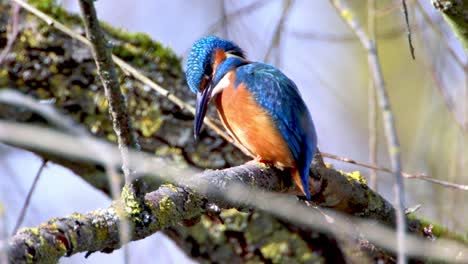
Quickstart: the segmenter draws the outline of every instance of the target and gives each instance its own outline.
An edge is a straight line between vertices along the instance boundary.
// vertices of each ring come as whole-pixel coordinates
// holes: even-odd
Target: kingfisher
[[[274,66],[260,62],[249,61],[240,47],[231,41],[212,36],[207,36],[195,41],[187,58],[186,77],[189,88],[192,92],[197,94],[194,127],[195,140],[199,136],[208,107],[209,101],[213,101],[223,125],[236,142],[242,145],[256,161],[271,164],[280,169],[288,169],[300,191],[306,198],[310,200],[309,179],[309,167],[317,148],[317,136],[311,116],[294,82]]]

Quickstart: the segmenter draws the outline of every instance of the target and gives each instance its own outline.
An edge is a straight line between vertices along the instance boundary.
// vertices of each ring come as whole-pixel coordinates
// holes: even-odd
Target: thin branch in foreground
[[[122,94],[117,75],[117,72],[112,60],[110,51],[107,45],[107,42],[98,21],[94,4],[92,0],[80,0],[80,4],[87,36],[91,43],[94,58],[96,62],[98,73],[101,79],[109,105],[109,110],[113,125],[113,128],[117,136],[119,147],[121,149],[123,162],[123,169],[126,179],[126,183],[131,184],[129,179],[131,173],[128,167],[126,156],[129,148],[139,149],[138,144],[131,120],[127,110],[125,97]]]
[[[29,190],[23,205],[21,209],[20,214],[17,220],[14,229],[13,227],[12,235],[16,234],[16,233],[23,222],[33,194],[35,190],[43,171],[46,166],[48,161],[44,159],[41,164],[34,178],[31,186]]]
[[[118,79],[116,68],[109,49],[107,45],[107,41],[99,24],[93,0],[79,0],[82,13],[87,37],[90,41],[93,55],[97,66],[98,73],[104,87],[106,98],[109,104],[109,112],[115,133],[117,137],[122,160],[122,167],[125,178],[125,186],[121,194],[124,200],[131,199],[134,203],[125,203],[125,206],[131,206],[130,211],[134,212],[145,213],[147,209],[143,199],[147,191],[146,184],[141,180],[133,176],[134,172],[130,168],[128,154],[130,149],[140,150],[140,148],[132,123],[131,118],[128,112],[125,98],[122,93]],[[130,228],[127,218],[122,218],[120,229],[120,241],[125,244],[130,240]],[[117,178],[115,170],[111,168],[110,172],[112,184],[118,186],[116,181]],[[126,264],[128,262],[129,254],[128,246],[124,246],[124,259]]]
[[[407,37],[411,55],[413,60],[415,59],[415,50],[412,41],[412,37],[410,24],[409,20],[408,9],[406,2],[406,0],[402,0],[401,2],[402,6],[402,9],[405,20],[406,25]]]
[[[332,224],[320,213],[298,202],[295,197],[255,190],[252,188],[260,188],[273,191],[284,191],[283,172],[271,168],[267,169],[257,164],[251,163],[223,170],[208,171],[198,174],[183,168],[172,167],[172,163],[156,159],[151,155],[140,152],[130,151],[131,165],[140,168],[140,172],[183,187],[164,187],[145,195],[145,202],[150,204],[149,226],[133,225],[131,239],[135,240],[144,238],[166,227],[178,224],[184,219],[191,219],[204,212],[206,201],[217,203],[222,207],[245,206],[260,209],[303,227],[308,227],[341,237],[345,235],[352,238],[360,234],[370,241],[389,250],[395,250],[397,245],[393,231],[389,227],[364,218],[377,219],[391,224],[394,217],[393,207],[381,197],[356,181],[347,179],[345,175],[332,169],[320,168],[320,174],[325,182],[318,199],[325,199],[322,206],[328,205],[332,208],[342,208],[343,203],[350,203],[348,208],[359,209],[355,213],[358,217],[347,216],[325,209],[321,209],[335,220]],[[35,248],[36,256],[55,260],[66,254],[72,254],[91,250],[115,249],[123,246],[115,239],[119,232],[122,213],[118,201],[109,208],[97,210],[86,214],[75,214],[69,217],[56,218],[34,231],[26,228],[12,238],[9,245],[10,257],[19,260],[29,253],[28,248]],[[97,163],[105,162],[102,157],[90,155],[92,150],[80,147],[82,143],[73,136],[45,128],[0,121],[0,140],[12,143],[16,143],[80,159],[92,159]],[[439,239],[435,241],[409,235],[405,237],[408,255],[419,257],[425,257],[457,262],[467,261],[468,247],[458,242]],[[88,143],[96,145],[105,150],[112,162],[111,166],[119,166],[119,149],[106,142],[88,138]],[[368,208],[357,206],[356,199],[360,199],[365,203],[377,199],[380,205],[376,207],[370,204]],[[337,196],[345,193],[354,199],[343,198],[337,206]],[[50,251],[50,247],[59,249]],[[102,233],[104,227],[106,232]]]
[[[374,80],[371,78],[369,78],[368,101],[368,129],[369,137],[368,141],[369,161],[372,166],[377,166],[377,153],[378,131],[378,126],[377,128],[378,120],[376,98],[376,94],[374,85]],[[376,28],[376,18],[377,0],[368,0],[368,30],[370,38],[372,39],[377,47]],[[369,185],[374,191],[378,191],[378,184],[377,171],[374,169],[370,169],[370,178]]]
[[[352,12],[342,0],[329,0],[338,12],[341,18],[356,35],[360,41],[362,45],[367,51],[368,62],[371,73],[374,79],[375,86],[378,99],[383,118],[389,154],[395,179],[394,190],[396,204],[397,226],[398,256],[398,263],[402,264],[406,262],[405,247],[405,236],[406,224],[404,211],[405,209],[404,186],[403,178],[401,172],[401,152],[393,114],[388,96],[380,62],[375,45],[375,44],[366,34]]]
[[[4,60],[10,51],[17,37],[19,30],[18,31],[19,17],[19,12],[20,8],[18,4],[13,3],[11,6],[11,9],[10,26],[8,30],[8,38],[7,43],[3,50],[0,53],[0,66],[1,66]]]

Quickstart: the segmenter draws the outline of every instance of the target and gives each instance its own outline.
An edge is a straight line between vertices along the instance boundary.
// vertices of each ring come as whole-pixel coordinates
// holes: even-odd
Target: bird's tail
[[[291,174],[295,183],[302,193],[306,196],[307,200],[310,200],[311,197],[308,185],[308,176],[310,175],[301,175],[300,171],[296,167],[292,167],[294,168],[291,168]]]

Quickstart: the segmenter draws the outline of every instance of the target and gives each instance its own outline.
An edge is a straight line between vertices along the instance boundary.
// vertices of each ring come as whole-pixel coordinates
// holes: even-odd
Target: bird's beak
[[[197,93],[196,110],[195,114],[194,129],[194,136],[197,140],[200,133],[207,110],[208,103],[211,98],[211,95],[214,87],[213,86],[211,81],[203,91]]]

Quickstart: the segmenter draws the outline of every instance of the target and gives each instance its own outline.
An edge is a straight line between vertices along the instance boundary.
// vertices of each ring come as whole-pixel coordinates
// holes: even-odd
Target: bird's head
[[[216,70],[218,65],[230,57],[245,58],[243,51],[233,42],[219,38],[215,36],[207,36],[196,41],[193,45],[187,60],[186,78],[189,87],[191,91],[197,94],[197,98],[195,118],[194,131],[195,138],[197,138],[202,126],[204,117],[205,117],[208,103],[212,95],[213,90],[219,78],[215,78]]]

